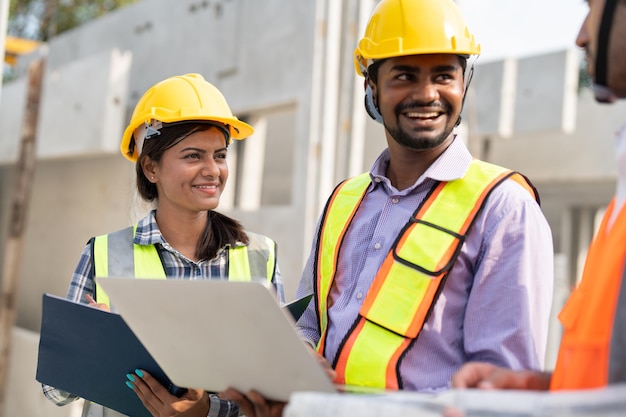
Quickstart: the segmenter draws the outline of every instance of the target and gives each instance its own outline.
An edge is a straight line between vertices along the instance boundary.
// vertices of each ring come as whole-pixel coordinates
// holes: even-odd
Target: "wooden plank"
[[[20,154],[16,166],[11,203],[10,224],[5,249],[2,276],[2,289],[0,301],[0,416],[4,416],[6,401],[5,395],[7,390],[8,371],[10,362],[12,332],[16,316],[17,298],[25,227],[35,168],[36,156],[36,137],[42,85],[45,63],[45,58],[39,58],[30,64],[28,70],[28,84],[26,105],[20,142]]]

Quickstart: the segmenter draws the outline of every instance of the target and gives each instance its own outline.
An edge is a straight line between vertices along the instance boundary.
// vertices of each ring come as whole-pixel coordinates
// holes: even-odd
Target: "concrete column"
[[[263,178],[263,168],[265,156],[267,129],[267,120],[264,116],[252,121],[255,131],[253,135],[242,143],[245,147],[245,151],[240,159],[240,163],[246,169],[238,169],[237,172],[243,174],[242,178],[237,179],[239,186],[237,191],[238,195],[239,209],[246,211],[252,211],[260,209]]]

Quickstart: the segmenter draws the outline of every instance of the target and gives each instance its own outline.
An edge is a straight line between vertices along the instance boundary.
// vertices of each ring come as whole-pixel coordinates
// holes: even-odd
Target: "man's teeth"
[[[412,118],[427,119],[431,118],[435,118],[439,115],[438,114],[437,112],[423,113],[414,112],[410,112],[405,114],[407,115],[405,116]]]

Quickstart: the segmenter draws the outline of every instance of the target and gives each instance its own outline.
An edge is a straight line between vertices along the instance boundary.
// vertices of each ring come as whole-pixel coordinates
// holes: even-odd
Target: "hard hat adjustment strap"
[[[364,104],[366,110],[369,116],[374,120],[379,123],[383,124],[383,119],[373,99],[373,92],[371,87],[368,82],[368,84],[366,88]]]
[[[137,154],[140,155],[142,151],[143,147],[144,141],[160,134],[160,130],[163,126],[162,122],[157,120],[151,119],[138,126],[133,133],[133,137],[137,151]]]
[[[466,59],[466,66],[464,76],[464,92],[462,100],[461,109],[464,109],[465,102],[474,73],[475,63],[478,58],[478,55],[472,55]],[[455,127],[457,127],[461,124],[462,118],[461,114],[459,114],[459,117],[455,123]]]

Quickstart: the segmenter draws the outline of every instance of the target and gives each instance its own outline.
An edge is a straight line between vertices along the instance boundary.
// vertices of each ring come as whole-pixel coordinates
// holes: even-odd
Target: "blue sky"
[[[482,46],[481,61],[489,61],[507,57],[518,57],[543,53],[571,47],[575,48],[575,38],[588,9],[586,2],[582,0],[456,0],[466,19],[471,31],[475,34]]]

